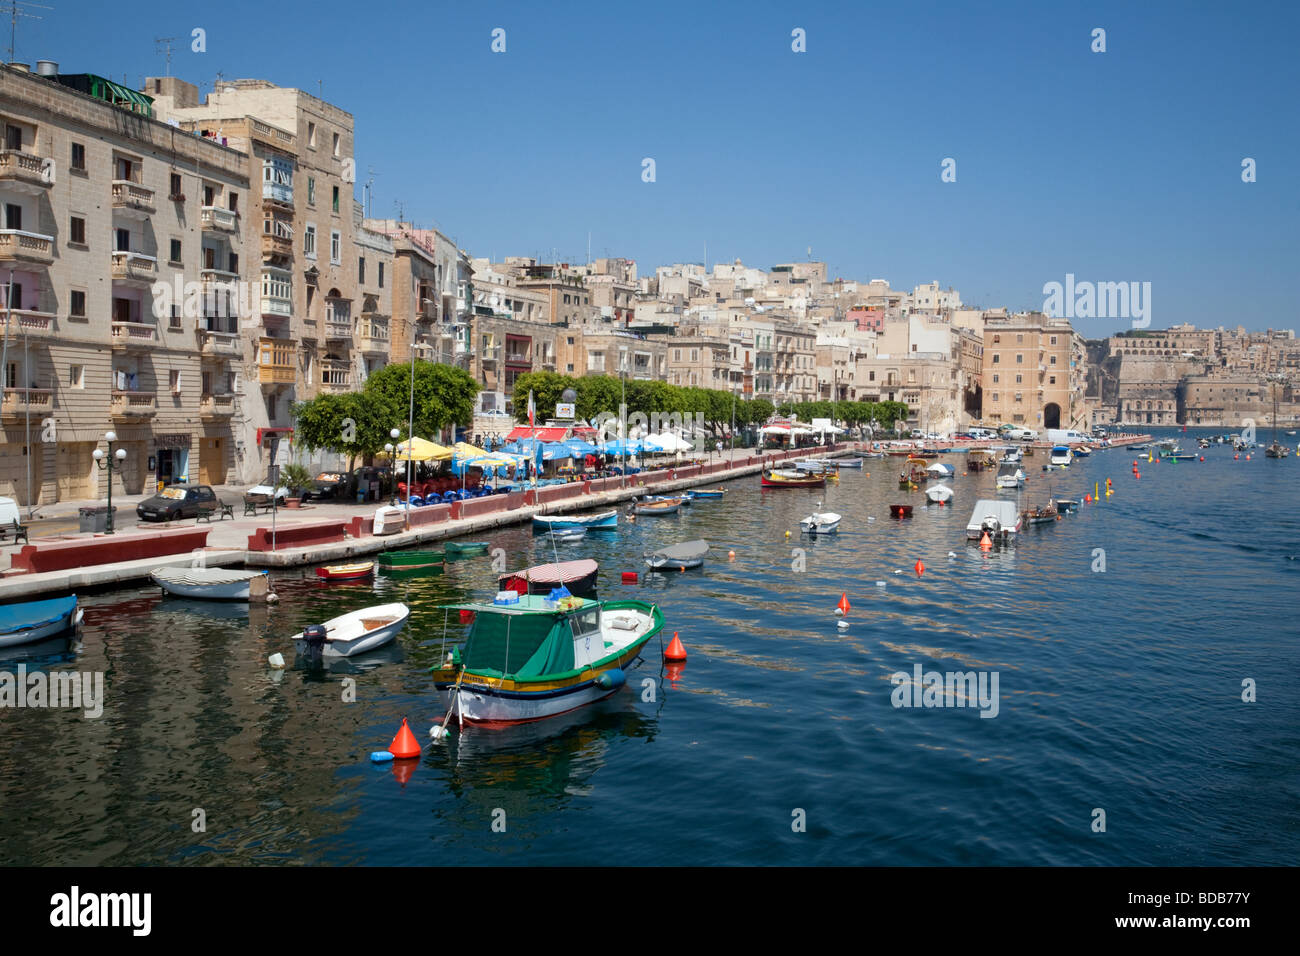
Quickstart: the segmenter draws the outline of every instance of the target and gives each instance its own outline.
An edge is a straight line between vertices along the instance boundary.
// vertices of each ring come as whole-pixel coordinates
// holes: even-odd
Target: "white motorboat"
[[[1073,457],[1071,450],[1067,445],[1057,445],[1052,448],[1050,453],[1049,460],[1050,465],[1055,466],[1067,466],[1072,463]]]
[[[179,597],[209,600],[248,600],[255,590],[262,596],[267,592],[267,571],[201,567],[197,568],[157,568],[150,573],[151,579],[167,593]]]
[[[354,611],[320,624],[310,626],[292,638],[299,654],[341,657],[352,656],[381,647],[393,641],[409,617],[409,608],[403,603],[393,603]]]
[[[1018,488],[1023,485],[1026,477],[1024,472],[1016,464],[1005,462],[1000,466],[995,485],[999,488]]]
[[[929,502],[937,504],[946,504],[950,502],[954,494],[953,489],[946,485],[939,484],[926,489],[926,496]]]
[[[701,566],[709,549],[708,541],[700,539],[675,545],[655,551],[644,553],[646,564],[653,569],[687,569]]]
[[[966,535],[969,540],[980,540],[986,532],[992,540],[1008,540],[1021,529],[1021,517],[1014,502],[998,500],[981,499],[977,502],[967,527]]]
[[[814,534],[828,534],[836,532],[842,518],[840,514],[832,512],[822,512],[818,510],[800,521],[800,530],[805,533]],[[821,502],[818,502],[817,509],[821,508]]]

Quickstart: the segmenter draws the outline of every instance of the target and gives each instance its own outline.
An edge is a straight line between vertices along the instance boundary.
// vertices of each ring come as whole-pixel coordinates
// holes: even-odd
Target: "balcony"
[[[362,346],[363,350],[388,354],[390,347],[390,329],[387,321],[378,321],[374,319],[365,319],[362,324],[361,328]]]
[[[0,261],[19,262],[34,265],[49,266],[53,260],[53,237],[19,230],[2,229],[0,233]]]
[[[199,349],[202,356],[216,358],[240,358],[243,352],[238,334],[198,329]]]
[[[23,336],[36,337],[46,337],[56,332],[55,323],[55,314],[28,310],[13,309],[8,312],[8,327],[9,335],[15,339],[19,339]]]
[[[53,390],[47,389],[15,388],[5,388],[0,406],[0,419],[11,422],[24,420],[29,415],[43,416],[53,411]]]
[[[435,300],[423,297],[420,301],[417,317],[417,321],[436,321],[437,317],[437,304]]]
[[[327,319],[325,325],[325,337],[327,341],[345,342],[351,344],[353,337],[353,326],[350,320]]]
[[[0,151],[0,183],[17,191],[31,195],[39,195],[52,185],[53,177],[53,162],[46,157],[18,150],[4,149]]]
[[[152,392],[113,390],[111,398],[110,415],[114,420],[138,421],[152,419],[157,413],[157,396]]]
[[[262,186],[262,196],[263,200],[281,204],[291,210],[294,201],[292,185],[278,183],[264,182]]]
[[[137,287],[151,287],[155,281],[157,274],[156,258],[137,253],[126,251],[112,251],[112,280]]]
[[[295,383],[295,367],[294,354],[297,343],[294,339],[271,338],[261,338],[259,342],[259,383],[275,385]]]
[[[292,300],[284,297],[262,295],[260,309],[262,315],[288,317],[292,315]]]
[[[325,360],[321,364],[321,385],[323,390],[329,392],[346,392],[351,390],[351,367],[346,362],[337,362]]]
[[[112,321],[112,349],[117,350],[148,349],[153,348],[157,342],[157,329],[154,324],[133,322]]]
[[[114,180],[112,184],[112,198],[113,210],[129,217],[144,219],[156,213],[154,191],[137,183],[124,180]]]
[[[497,345],[485,346],[480,349],[480,358],[483,363],[495,363],[499,362],[501,355],[501,346]]]
[[[294,253],[292,235],[288,236],[272,233],[263,233],[261,239],[261,253],[264,258],[273,257],[283,257],[288,258],[292,257]]]
[[[216,421],[230,419],[234,413],[234,402],[235,396],[232,392],[225,394],[205,394],[200,397],[200,415],[204,421]]]
[[[520,365],[531,366],[531,356],[529,353],[507,352],[505,359],[506,364],[511,365]]]
[[[216,231],[233,233],[238,231],[239,223],[238,213],[229,209],[213,206],[204,206],[200,208],[201,228],[206,231]]]
[[[200,275],[204,292],[233,291],[231,287],[240,279],[238,273],[212,268],[200,269]]]

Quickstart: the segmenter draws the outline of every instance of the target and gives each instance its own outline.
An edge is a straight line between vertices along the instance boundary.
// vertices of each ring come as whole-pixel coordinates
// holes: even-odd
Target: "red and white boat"
[[[522,594],[546,594],[563,584],[574,596],[589,596],[595,594],[598,564],[594,559],[580,559],[572,561],[544,564],[501,575],[498,580],[500,590],[510,590]]]
[[[374,569],[374,562],[366,562],[356,564],[328,566],[316,569],[316,573],[319,578],[332,581],[358,580],[372,576]]]

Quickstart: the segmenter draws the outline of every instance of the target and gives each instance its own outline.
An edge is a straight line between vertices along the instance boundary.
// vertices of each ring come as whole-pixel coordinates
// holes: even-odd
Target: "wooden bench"
[[[224,501],[219,500],[210,504],[201,504],[196,521],[205,521],[210,523],[214,516],[219,520],[223,520],[228,517],[234,519],[233,505]]]
[[[17,544],[20,540],[29,542],[27,527],[19,523],[18,519],[14,519],[11,526],[14,536],[14,543]],[[0,541],[3,541],[7,532],[11,529],[0,526]]]

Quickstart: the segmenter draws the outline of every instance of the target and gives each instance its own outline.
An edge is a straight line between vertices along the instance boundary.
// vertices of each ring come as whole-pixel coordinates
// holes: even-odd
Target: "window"
[[[332,152],[335,157],[339,157],[340,153],[340,134],[337,132],[333,134],[332,141]]]
[[[115,229],[115,251],[130,251],[130,232],[126,229]]]
[[[203,205],[208,207],[215,205],[215,191],[214,187],[207,185],[203,185]]]
[[[177,369],[173,369],[169,371],[169,388],[172,393],[180,393],[180,371]]]
[[[22,206],[11,203],[6,203],[4,207],[4,217],[5,229],[22,231]]]
[[[992,359],[992,364],[1000,364],[1000,353],[994,353]]]
[[[170,239],[170,248],[169,261],[173,263],[180,263],[182,260],[182,244],[180,239]]]
[[[71,169],[85,172],[86,169],[85,160],[85,148],[84,144],[75,142],[71,144]]]
[[[1016,356],[1016,360],[1017,364],[1023,364],[1023,354],[1019,353]]]
[[[170,199],[177,200],[183,198],[182,189],[182,178],[180,174],[173,172],[170,176]]]
[[[1016,384],[1022,384],[1022,376],[1018,373],[1015,378]]]
[[[337,185],[332,188],[332,210],[335,214],[339,212],[340,202],[340,189]]]
[[[316,144],[316,124],[313,122],[308,122],[308,134],[307,138],[309,147],[315,148]]]
[[[304,254],[307,258],[316,259],[316,226],[312,223],[307,223],[304,230]]]
[[[992,380],[993,384],[999,384],[999,376],[997,373],[993,373]]]
[[[19,151],[22,147],[22,128],[11,124],[6,124],[5,129],[5,149]]]
[[[998,402],[999,400],[999,394],[995,392],[992,395],[992,401],[994,402]]]
[[[365,283],[366,279],[365,272],[365,261],[364,257],[359,257],[358,262],[358,283]]]
[[[229,198],[229,210],[234,213],[238,213],[238,194],[234,192],[231,192]]]
[[[72,215],[70,222],[70,243],[81,245],[86,245],[85,218]]]
[[[334,264],[341,264],[341,233],[337,230],[331,230],[331,262]]]
[[[76,389],[84,389],[84,366],[75,364],[69,366],[69,387]]]
[[[1057,357],[1053,354],[1050,358],[1050,362],[1049,364],[1053,365],[1057,365]]]
[[[309,205],[315,205],[315,181],[314,177],[308,177],[307,192],[307,201]]]
[[[378,287],[383,289],[384,283],[384,262],[379,262],[377,266],[377,273]]]
[[[177,331],[181,330],[182,326],[182,319],[180,313],[180,307],[176,305],[171,305],[171,313],[169,321],[169,326],[170,330]]]
[[[1057,336],[1050,336],[1049,343],[1054,346],[1057,345]]]
[[[1049,384],[1054,385],[1056,384],[1056,376],[1052,375],[1054,376],[1049,376]]]
[[[1017,344],[1023,343],[1023,334],[1018,334],[1017,337]]]
[[[74,317],[86,317],[86,293],[82,290],[72,290],[70,294],[70,315]]]

